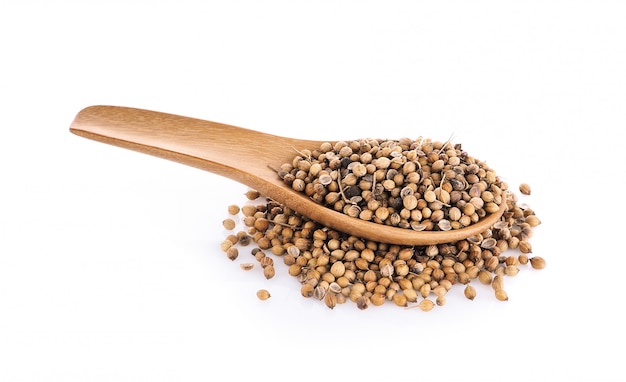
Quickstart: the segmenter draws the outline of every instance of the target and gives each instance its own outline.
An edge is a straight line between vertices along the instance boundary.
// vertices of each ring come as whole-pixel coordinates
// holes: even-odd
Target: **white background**
[[[623,130],[626,126],[626,4],[618,1],[68,1],[0,0],[0,381],[186,381],[270,379],[280,381],[346,380],[625,381],[623,365],[624,324],[623,165]],[[242,204],[247,187],[200,170],[73,136],[68,129],[77,111],[92,104],[132,106],[217,121],[281,135],[315,139],[427,137],[444,140],[451,136],[475,157],[485,159],[515,189],[520,182],[531,183],[533,194],[525,199],[543,221],[531,240],[534,252],[548,260],[543,272],[525,268],[505,284],[511,300],[497,303],[489,289],[478,286],[478,297],[470,303],[458,288],[449,292],[447,305],[427,313],[389,305],[360,312],[351,302],[329,311],[321,302],[300,297],[298,283],[278,265],[276,278],[266,281],[258,268],[246,274],[219,250],[227,204]],[[254,294],[258,288],[269,288],[273,297],[262,303]]]

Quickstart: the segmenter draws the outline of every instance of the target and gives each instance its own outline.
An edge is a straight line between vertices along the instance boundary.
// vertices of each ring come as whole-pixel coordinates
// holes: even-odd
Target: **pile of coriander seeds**
[[[406,138],[398,140],[365,139],[322,144],[318,149],[298,151],[291,163],[286,163],[276,170],[281,179],[294,190],[304,193],[314,201],[353,217],[382,224],[416,230],[447,230],[463,228],[477,222],[487,214],[497,212],[504,199],[504,186],[494,171],[485,162],[477,160],[462,149],[460,144],[453,145],[448,142],[434,142],[429,139],[412,140]]]
[[[539,269],[545,268],[544,258],[533,256],[530,241],[534,228],[541,223],[531,208],[518,204],[518,196],[483,162],[475,159],[462,150],[460,145],[423,139],[369,140],[324,143],[320,148],[298,150],[292,161],[276,169],[277,175],[298,192],[304,192],[315,201],[357,218],[413,230],[445,230],[461,228],[476,222],[489,213],[497,211],[502,202],[508,206],[499,221],[486,231],[458,242],[421,246],[405,246],[365,240],[322,225],[252,190],[246,192],[246,201],[242,206],[232,205],[228,207],[229,217],[223,221],[224,228],[230,232],[220,246],[230,259],[240,261],[241,268],[248,271],[261,266],[265,279],[272,279],[275,273],[274,261],[283,261],[288,273],[299,281],[302,297],[321,301],[331,309],[350,300],[361,310],[387,303],[429,311],[446,303],[446,294],[453,288],[461,288],[466,298],[473,300],[477,293],[475,283],[491,285],[496,300],[507,301],[504,278],[515,276],[524,267]],[[530,195],[530,186],[523,184],[518,188],[523,195]],[[264,289],[257,294],[263,301],[270,297],[270,292]],[[247,254],[238,253],[244,247],[250,248]]]

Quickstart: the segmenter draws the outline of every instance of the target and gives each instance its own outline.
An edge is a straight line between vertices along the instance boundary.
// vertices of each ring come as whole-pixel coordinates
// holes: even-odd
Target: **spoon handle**
[[[79,111],[70,128],[73,133],[90,139],[178,162],[222,175],[232,176],[226,166],[233,165],[228,161],[232,156],[232,136],[245,136],[242,128],[191,118],[140,109],[111,106],[91,106]]]

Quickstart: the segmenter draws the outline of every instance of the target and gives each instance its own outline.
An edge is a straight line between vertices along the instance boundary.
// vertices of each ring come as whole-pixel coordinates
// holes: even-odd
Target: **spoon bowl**
[[[424,245],[454,242],[483,232],[497,222],[506,208],[506,201],[502,202],[499,211],[486,216],[477,223],[461,229],[445,231],[417,231],[370,222],[349,216],[317,203],[302,193],[293,190],[280,179],[275,170],[285,163],[291,163],[297,150],[318,148],[323,141],[297,139],[279,136],[215,122],[142,109],[114,106],[91,106],[79,111],[70,127],[71,132],[82,137],[166,159],[197,168],[231,179],[243,184],[315,221],[332,228],[365,239],[394,244],[409,245]]]

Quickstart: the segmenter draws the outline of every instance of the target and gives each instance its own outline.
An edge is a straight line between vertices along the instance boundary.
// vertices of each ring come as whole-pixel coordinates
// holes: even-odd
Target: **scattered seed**
[[[504,289],[497,289],[495,292],[495,297],[500,301],[508,301],[508,295]]]
[[[247,198],[247,199],[252,201],[257,199],[260,197],[260,193],[258,191],[254,190],[248,190],[245,194],[245,195]]]
[[[264,267],[263,272],[266,279],[270,279],[274,277],[275,275],[275,270],[273,266],[269,265],[269,266]]]
[[[433,309],[435,304],[434,304],[432,300],[428,299],[423,299],[418,305],[421,311],[427,312]],[[445,300],[443,300],[444,302],[445,304]]]
[[[248,271],[254,268],[254,263],[246,262],[248,263],[241,263],[240,266],[242,270]]]
[[[257,297],[261,300],[266,300],[270,298],[271,296],[269,292],[265,289],[261,289],[257,291]]]
[[[470,285],[466,285],[465,289],[464,290],[464,294],[467,299],[472,300],[476,297],[476,291],[474,287]]]
[[[223,227],[227,230],[233,230],[236,226],[235,220],[228,218],[224,220],[223,219],[222,225],[223,223]]]
[[[227,257],[231,260],[236,260],[239,254],[239,252],[237,248],[232,246],[225,252],[227,253]]]
[[[535,257],[530,258],[530,262],[532,267],[535,269],[541,269],[545,268],[546,264],[545,260],[541,257],[537,256],[533,256]]]
[[[529,185],[525,183],[523,183],[519,185],[519,189],[522,194],[525,195],[529,195],[531,194],[531,190]]]

